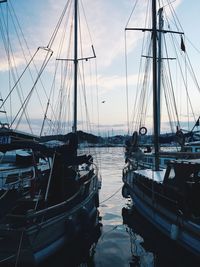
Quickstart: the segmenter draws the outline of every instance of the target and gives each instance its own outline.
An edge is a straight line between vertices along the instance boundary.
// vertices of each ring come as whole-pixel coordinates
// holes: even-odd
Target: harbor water
[[[100,172],[102,177],[102,185],[100,193],[100,209],[101,223],[100,227],[94,235],[94,243],[90,249],[84,244],[77,242],[70,252],[64,249],[42,266],[55,267],[76,267],[80,266],[91,267],[130,267],[137,266],[148,267],[152,266],[161,267],[199,267],[200,263],[194,256],[177,245],[171,240],[165,237],[144,219],[135,209],[130,199],[124,199],[122,196],[122,172],[124,164],[123,147],[103,147],[101,148],[91,148],[91,155],[96,154],[100,168]]]

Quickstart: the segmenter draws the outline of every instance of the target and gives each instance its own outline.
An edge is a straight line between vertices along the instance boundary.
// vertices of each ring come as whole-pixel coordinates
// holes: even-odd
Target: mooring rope
[[[0,261],[0,264],[7,261],[12,258],[15,257],[15,254],[14,254],[6,258],[4,258],[4,259]]]
[[[17,255],[15,265],[15,267],[17,267],[20,253],[22,243],[24,231],[23,229],[21,236],[18,249],[17,251]]]
[[[8,190],[4,192],[2,196],[0,196],[0,200],[1,200],[5,197],[9,190]]]
[[[106,199],[101,202],[100,201],[100,205],[105,202],[107,201],[116,195],[122,188],[122,186],[120,186],[120,188],[114,193]]]

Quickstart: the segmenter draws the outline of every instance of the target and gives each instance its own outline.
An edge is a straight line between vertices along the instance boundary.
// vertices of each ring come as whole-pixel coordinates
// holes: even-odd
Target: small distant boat
[[[157,28],[157,0],[152,0],[152,28],[147,30],[151,32],[152,42],[152,54],[149,58],[153,63],[152,81],[153,87],[153,113],[154,133],[153,154],[151,154],[151,164],[142,167],[133,163],[131,156],[126,158],[126,165],[123,171],[123,180],[124,184],[122,192],[124,197],[131,197],[137,210],[141,214],[151,223],[170,238],[195,255],[200,256],[200,208],[199,204],[200,188],[200,162],[198,153],[188,152],[181,152],[173,153],[169,152],[165,154],[167,160],[163,166],[160,165],[160,160],[162,157],[162,153],[159,148],[159,122],[160,110],[158,107],[158,77],[159,73],[157,69],[159,62],[157,55],[157,42],[159,34],[162,33],[168,34],[168,30]],[[137,160],[142,162],[145,155],[136,144],[134,153],[137,154]],[[158,12],[161,19],[164,7],[160,7]],[[137,143],[137,134],[133,134],[133,142]],[[142,128],[141,134],[146,133],[146,129]],[[177,32],[171,31],[177,34]]]
[[[72,132],[68,133],[65,142],[53,142],[50,144],[41,140],[41,138],[12,130],[9,126],[3,127],[0,132],[0,152],[7,156],[0,162],[1,178],[1,192],[5,191],[0,197],[0,205],[6,207],[2,213],[0,219],[0,264],[16,265],[21,264],[27,266],[40,263],[56,252],[64,245],[69,246],[79,238],[85,239],[94,228],[99,225],[99,210],[98,212],[100,182],[98,168],[93,159],[92,155],[86,154],[81,155],[78,149],[77,122],[77,86],[78,42],[78,0],[74,0],[65,6],[65,13],[67,8],[72,8],[74,15],[74,57],[73,61],[74,69],[74,88],[75,92],[74,105],[74,118]],[[12,197],[6,197],[6,191],[12,192]],[[63,18],[63,11],[61,18]]]

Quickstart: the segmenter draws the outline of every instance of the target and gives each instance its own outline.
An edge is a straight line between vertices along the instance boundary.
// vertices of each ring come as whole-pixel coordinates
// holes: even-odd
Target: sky
[[[82,0],[94,47],[97,58],[97,74],[99,110],[98,119],[101,134],[123,134],[127,133],[127,110],[126,87],[125,43],[124,31],[136,0]],[[47,45],[48,41],[67,0],[61,0],[57,1],[53,0],[16,0],[18,1],[10,0],[17,16],[31,53],[33,53],[37,47]],[[199,62],[200,55],[197,50],[200,50],[200,37],[197,29],[200,29],[200,21],[198,13],[200,9],[200,1],[194,1],[191,5],[191,1],[183,0],[174,1],[174,6],[179,17],[180,22],[188,39],[196,46],[191,55],[195,64],[195,71],[199,73]],[[130,62],[130,68],[128,72],[129,90],[129,101],[130,115],[134,100],[134,91],[136,87],[137,77],[137,69]],[[128,39],[128,48],[129,62],[136,60],[138,56],[138,46],[139,38],[136,33],[130,33]],[[6,60],[2,58],[0,65],[0,76],[2,80],[2,84],[0,88],[3,95],[3,85],[7,69]],[[139,9],[139,13],[136,16],[137,24],[143,21],[144,17],[143,11]],[[16,52],[16,64],[20,67],[22,61],[20,53]],[[11,33],[10,37],[15,43],[15,36]],[[131,27],[136,21],[130,21],[128,25]],[[34,110],[34,114],[37,114],[37,107],[35,103]],[[34,120],[38,120],[38,116],[35,116]],[[94,120],[98,118],[91,118],[94,124]],[[141,0],[145,3],[148,1]],[[196,109],[196,113],[200,112]]]

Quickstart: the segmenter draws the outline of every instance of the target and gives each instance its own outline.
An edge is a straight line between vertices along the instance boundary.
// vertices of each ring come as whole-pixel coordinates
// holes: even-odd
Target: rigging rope
[[[126,107],[127,119],[127,132],[128,136],[130,132],[129,119],[129,98],[128,83],[128,67],[127,52],[127,47],[126,34],[126,30],[125,32],[125,66],[126,82],[126,101],[127,109]]]
[[[18,93],[19,99],[22,105],[24,97],[23,92],[20,81],[26,70],[27,68],[28,70],[31,78],[34,83],[34,81],[33,76],[30,70],[30,63],[33,63],[34,66],[37,73],[37,68],[32,60],[33,59],[31,55],[30,50],[28,46],[22,30],[20,24],[13,7],[11,2],[9,2],[8,10],[7,14],[8,13],[11,19],[10,21],[11,21],[17,37],[22,53],[27,65],[27,67],[24,71],[20,77],[17,73],[17,71],[14,54],[12,50],[11,43],[8,35],[7,41],[7,49],[5,43],[5,51],[7,51],[7,56],[9,63],[9,81],[10,79],[10,71],[14,79],[15,83],[14,87],[10,89],[10,93],[6,96],[9,98],[11,104],[12,102],[11,98],[11,94],[16,87]],[[23,48],[21,39],[23,39],[23,40],[31,58],[32,58],[29,63],[25,54],[24,48]],[[24,109],[23,111],[28,125],[31,132],[33,133],[32,128],[31,130],[30,120],[28,115],[27,110]],[[40,97],[36,88],[35,89],[41,106],[43,109],[42,103]],[[46,96],[47,96],[44,86],[41,81],[40,81]],[[8,32],[8,25],[4,22],[5,27]],[[10,107],[11,115],[11,122],[12,120],[12,106]],[[10,53],[12,55],[12,59],[13,63],[12,65]],[[19,77],[17,81],[15,76]],[[15,69],[10,66],[14,65]],[[18,86],[19,86],[21,90],[20,92]],[[5,103],[4,101],[3,106]],[[3,40],[5,39],[4,37]],[[10,80],[9,83],[10,85]]]
[[[147,113],[150,102],[150,91],[149,82],[151,81],[150,72],[150,63],[146,63],[143,76],[141,73],[142,60],[141,59],[140,64],[137,87],[134,105],[133,106],[132,124],[134,125],[134,129],[140,128],[144,125],[147,118]],[[169,63],[170,59],[168,53],[169,48],[166,44],[166,39],[164,38],[166,58],[163,56],[163,63],[167,58],[167,68],[163,66],[161,76],[162,74],[162,87],[164,92],[166,108],[169,118],[169,122],[172,132],[174,132],[173,122],[177,124],[175,126],[180,125],[180,120],[177,107],[177,102],[174,90],[175,90],[175,86],[174,81],[172,78],[172,74],[174,74],[170,69],[171,67]],[[189,80],[188,73],[191,77],[198,90],[200,91],[200,86],[199,86],[189,59],[186,51],[182,49],[180,55],[176,52],[176,56],[179,67],[181,72],[182,80],[186,94],[187,104],[186,102],[185,108],[187,105],[188,123],[189,128],[190,116],[190,112],[194,118],[194,121],[196,121],[195,114],[192,104],[192,96],[189,92]],[[167,0],[167,4],[166,6],[166,1],[159,1],[159,8],[167,6],[171,14],[169,24],[169,18],[166,18],[168,25],[174,20],[174,26],[180,34],[178,35],[176,34],[179,38],[183,33],[182,28],[171,2]],[[127,108],[129,104],[128,85],[128,74],[127,67],[128,63],[127,56],[127,38],[125,34],[125,54],[126,76],[126,88]],[[173,48],[176,51],[178,46],[180,51],[180,45],[175,38],[175,34],[170,33]],[[184,57],[185,73],[181,68],[183,64],[181,64],[180,60],[180,56]],[[150,27],[147,27],[148,22],[147,11],[146,13],[145,24],[145,28],[151,28],[151,23],[149,22]],[[128,21],[127,26],[136,7],[137,1],[133,2],[135,4]],[[145,51],[144,43],[145,37],[146,32],[144,32],[144,36],[142,48],[142,51]],[[149,47],[147,57],[151,58],[150,45]],[[142,88],[138,88],[141,83],[141,80],[143,80]],[[129,115],[127,111],[127,118],[129,118]],[[128,121],[128,130],[129,128],[129,119]],[[162,111],[164,110],[162,106]],[[149,8],[146,9],[149,11]],[[148,61],[148,58],[145,60]],[[169,25],[168,28],[170,30]]]
[[[72,5],[72,1],[68,0],[59,19],[59,20],[55,28],[48,44],[47,47],[51,49],[52,46],[54,42],[58,32],[61,24],[65,15],[66,11],[68,10],[68,6]]]
[[[46,56],[45,60],[42,65],[39,72],[38,76],[34,84],[29,93],[25,99],[23,103],[21,108],[20,108],[12,121],[10,125],[10,127],[12,127],[20,112],[25,109],[30,99],[36,84],[37,84],[38,81],[45,68],[49,61],[52,55],[52,51],[49,51]],[[50,53],[49,57],[48,59],[48,55]],[[40,49],[39,47],[37,51]],[[21,114],[21,116],[20,119],[22,116]],[[17,125],[18,127],[18,124]]]
[[[11,2],[10,1],[10,5],[16,21],[17,25],[15,25],[14,21],[13,23],[15,27],[15,30],[16,32],[20,43],[21,49],[23,53],[24,59],[25,57],[26,64],[28,64],[28,61],[20,39],[19,36],[22,36],[23,41],[25,44],[27,50],[30,57],[31,59],[31,52],[29,48],[23,32],[17,16],[15,12]],[[48,95],[45,89],[44,84],[43,84],[41,79],[40,78],[40,83],[47,98],[48,98]],[[41,108],[43,108],[42,101],[39,94],[38,93],[37,89],[36,91],[40,104]],[[32,80],[33,83],[34,81],[34,79],[30,69],[29,70],[30,76]],[[36,66],[33,60],[33,65],[36,72],[38,75],[38,71]],[[13,18],[11,15],[12,20],[13,20]],[[10,16],[11,14],[11,12],[10,10]],[[19,28],[19,32],[18,34],[18,30]]]
[[[17,267],[19,259],[21,248],[22,244],[23,236],[25,230],[23,230],[20,238],[19,246],[17,250],[16,260],[15,265],[15,267]]]
[[[128,25],[132,16],[134,11],[135,11],[138,1],[139,0],[135,0],[135,2],[132,10],[126,25],[125,27],[126,29]]]

